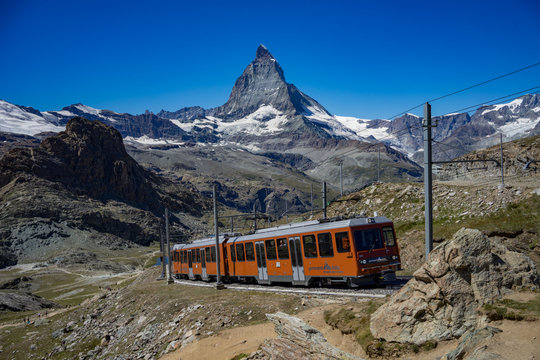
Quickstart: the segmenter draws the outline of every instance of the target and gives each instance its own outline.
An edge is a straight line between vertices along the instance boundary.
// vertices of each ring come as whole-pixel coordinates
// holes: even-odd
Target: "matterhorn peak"
[[[262,60],[271,59],[275,60],[275,58],[273,56],[263,44],[260,44],[256,52],[256,60]]]

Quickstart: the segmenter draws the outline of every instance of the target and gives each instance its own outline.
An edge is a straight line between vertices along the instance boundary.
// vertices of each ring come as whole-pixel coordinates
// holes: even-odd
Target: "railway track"
[[[318,287],[304,288],[288,286],[273,286],[235,283],[233,284],[226,284],[226,289],[238,291],[252,291],[289,294],[319,296],[334,296],[360,298],[383,298],[388,295],[390,295],[397,291],[407,282],[410,277],[399,277],[396,281],[382,284],[376,287],[362,287],[350,289],[351,288],[325,287]],[[183,280],[175,279],[174,283],[179,285],[203,287],[215,287],[215,283],[211,283],[200,281]]]

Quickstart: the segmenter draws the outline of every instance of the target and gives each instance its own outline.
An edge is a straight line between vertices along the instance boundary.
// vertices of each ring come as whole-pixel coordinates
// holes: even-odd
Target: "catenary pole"
[[[169,222],[169,215],[168,208],[165,208],[165,218],[166,232],[167,252],[167,259],[168,277],[167,282],[170,284],[174,282],[173,278],[172,277],[172,267],[171,254],[170,243]]]
[[[314,212],[313,196],[313,184],[311,184],[311,216],[313,216]]]
[[[254,223],[254,231],[257,231],[257,216],[256,207],[256,203],[255,201],[253,207]]]
[[[161,219],[160,219],[159,223],[160,233],[160,249],[161,255],[162,269],[162,273],[160,277],[160,279],[165,279],[166,275],[165,253],[165,247],[163,233],[163,223]]]
[[[220,267],[219,234],[217,203],[216,185],[214,183],[213,188],[213,196],[214,218],[214,223],[216,250],[216,289],[223,289],[224,287],[221,281]]]
[[[378,148],[378,158],[377,175],[377,182],[380,183],[380,145]]]
[[[500,133],[500,149],[501,175],[501,184],[500,188],[503,189],[504,189],[504,166],[503,147],[503,135],[504,134]]]
[[[424,175],[425,209],[425,260],[427,263],[427,258],[433,247],[433,225],[432,202],[432,130],[431,107],[430,103],[426,103],[424,107],[424,117],[423,121],[424,135]]]
[[[326,198],[326,183],[324,180],[323,184],[322,193],[322,197],[323,205],[322,203],[323,209],[323,219],[327,219],[327,215]]]
[[[339,164],[340,168],[340,196],[343,197],[343,179],[342,172],[343,166],[343,162],[342,160]]]

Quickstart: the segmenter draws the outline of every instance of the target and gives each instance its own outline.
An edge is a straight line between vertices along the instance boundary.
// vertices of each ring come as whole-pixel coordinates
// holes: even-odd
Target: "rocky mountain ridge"
[[[418,160],[421,152],[423,137],[421,125],[422,118],[411,114],[406,114],[393,120],[370,120],[332,115],[319,103],[285,81],[284,71],[266,47],[261,45],[257,50],[255,59],[248,65],[233,87],[228,101],[223,105],[215,108],[189,107],[172,112],[163,110],[156,115],[149,112],[140,115],[122,114],[107,110],[98,110],[82,104],[75,104],[58,111],[41,111],[28,107],[15,105],[0,100],[0,131],[21,133],[32,135],[44,131],[60,131],[70,118],[80,115],[92,120],[99,120],[118,129],[124,138],[129,137],[141,143],[152,144],[173,140],[181,143],[232,144],[254,151],[272,151],[300,153],[299,149],[304,145],[293,142],[295,133],[302,134],[303,139],[325,139],[332,138],[371,142],[379,140],[408,155],[411,159]],[[538,94],[528,94],[505,104],[482,106],[471,116],[467,113],[449,114],[435,117],[434,139],[448,144],[444,154],[435,154],[436,158],[446,156],[458,156],[468,151],[491,144],[493,135],[500,131],[508,140],[540,133],[540,100]]]
[[[46,139],[37,147],[11,149],[0,160],[0,232],[0,267],[11,265],[22,259],[28,262],[32,260],[43,260],[63,249],[92,248],[94,240],[110,246],[122,246],[129,242],[146,245],[159,239],[159,223],[165,207],[169,208],[175,215],[172,220],[179,228],[185,230],[198,222],[194,219],[201,216],[210,203],[199,194],[175,184],[141,167],[126,153],[120,132],[99,122],[76,117],[69,121],[64,132]]]
[[[82,104],[71,105],[59,111],[41,111],[0,101],[0,131],[34,133],[41,131],[60,131],[70,118],[81,115],[91,120],[99,120],[119,130],[133,157],[137,154],[147,168],[166,172],[178,178],[177,161],[171,161],[170,165],[153,155],[154,151],[171,151],[164,157],[172,159],[180,151],[186,163],[201,158],[197,154],[204,154],[203,158],[213,158],[214,150],[221,149],[224,154],[238,149],[252,154],[263,162],[268,158],[274,163],[279,159],[280,165],[291,166],[311,178],[310,182],[327,182],[335,188],[339,188],[339,164],[342,164],[344,190],[358,189],[380,178],[386,181],[409,181],[421,178],[422,169],[416,162],[422,162],[423,136],[420,117],[410,114],[406,114],[394,120],[369,120],[332,115],[319,103],[286,81],[283,69],[271,53],[262,44],[257,50],[255,58],[236,81],[227,102],[221,106],[210,109],[194,106],[171,112],[163,110],[157,114],[148,112],[138,115],[122,114],[107,110],[98,110]],[[487,146],[496,141],[495,132],[504,130],[507,135],[506,140],[540,132],[539,95],[535,94],[521,97],[508,104],[494,105],[481,108],[472,116],[466,113],[446,115],[434,118],[435,159],[442,160],[458,156],[475,148]],[[245,177],[258,176],[241,171],[218,182],[225,187],[245,181]],[[193,166],[194,173],[205,173],[222,168],[226,158],[202,168],[196,160]],[[249,195],[246,201],[235,203],[234,199],[226,200],[243,212],[258,200]],[[192,179],[199,191],[207,191],[213,180],[204,177]],[[255,194],[268,185],[261,183],[252,185]],[[307,204],[308,194],[296,194],[302,203]],[[295,186],[287,185],[286,190],[294,191]],[[380,150],[380,173],[377,169]],[[283,207],[275,211],[281,213],[285,211]],[[265,201],[263,208],[270,207]]]

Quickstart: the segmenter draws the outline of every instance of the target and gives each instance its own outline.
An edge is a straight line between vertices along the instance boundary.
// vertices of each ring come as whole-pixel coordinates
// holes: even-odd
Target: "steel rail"
[[[324,291],[315,291],[307,289],[289,289],[266,287],[260,287],[251,285],[249,286],[243,286],[235,284],[227,284],[225,288],[238,291],[254,291],[276,293],[307,295],[332,296],[351,297],[381,298],[382,298],[398,290],[394,289],[390,290],[386,289],[387,294],[375,294],[351,292]],[[214,283],[204,283],[195,281],[174,279],[176,284],[191,286],[205,287],[214,288]]]

